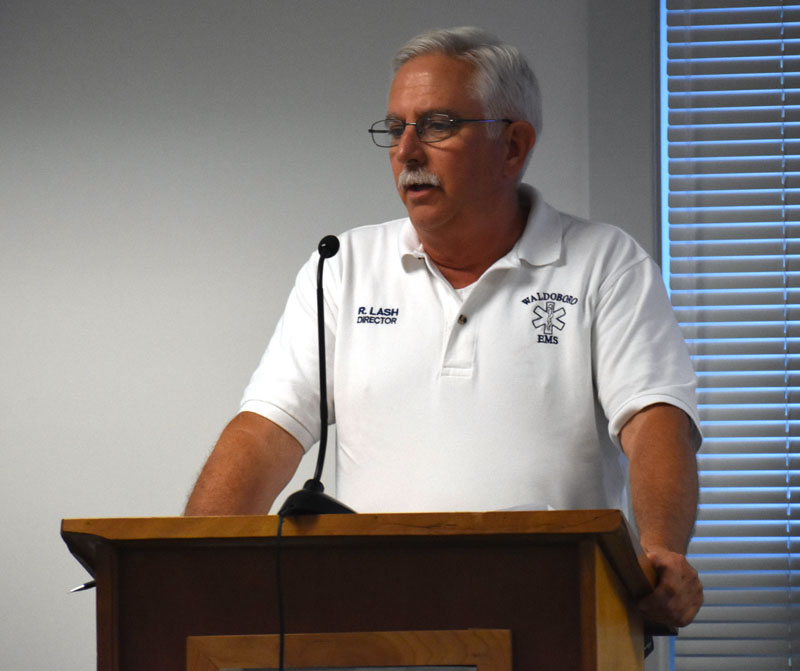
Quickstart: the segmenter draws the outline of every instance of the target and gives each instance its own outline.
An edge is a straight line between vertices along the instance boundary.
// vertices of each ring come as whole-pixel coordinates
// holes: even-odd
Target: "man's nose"
[[[417,127],[414,125],[407,125],[400,137],[395,148],[395,157],[401,162],[406,163],[413,161],[422,162],[424,159],[424,144],[420,139],[417,133]]]

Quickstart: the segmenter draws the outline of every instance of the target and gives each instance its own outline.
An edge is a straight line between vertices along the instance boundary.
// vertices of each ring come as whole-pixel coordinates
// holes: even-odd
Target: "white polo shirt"
[[[668,403],[683,409],[698,423],[695,402],[695,377],[656,265],[632,238],[615,227],[584,221],[554,210],[527,186],[521,193],[534,201],[528,223],[517,245],[465,290],[456,291],[428,259],[408,218],[344,232],[338,255],[326,261],[324,273],[330,421],[337,424],[337,497],[359,512],[494,510],[519,506],[567,508],[625,508],[626,465],[616,435],[632,414],[653,403]],[[316,252],[301,271],[271,342],[244,395],[241,410],[259,413],[285,428],[307,449],[319,439],[316,307]]]

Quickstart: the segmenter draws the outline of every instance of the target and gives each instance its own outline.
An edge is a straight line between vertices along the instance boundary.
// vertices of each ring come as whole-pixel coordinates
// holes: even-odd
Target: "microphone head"
[[[321,257],[326,258],[331,258],[338,252],[340,244],[338,238],[333,235],[328,235],[323,237],[318,246],[318,251]]]

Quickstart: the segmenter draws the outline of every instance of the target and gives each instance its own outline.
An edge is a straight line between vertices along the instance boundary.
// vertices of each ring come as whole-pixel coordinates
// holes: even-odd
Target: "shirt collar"
[[[526,184],[521,184],[519,189],[520,199],[530,206],[527,223],[522,235],[507,256],[517,266],[521,259],[534,266],[548,265],[557,261],[561,257],[563,230],[560,213],[545,202],[538,190]]]
[[[419,239],[415,229],[412,224],[410,218],[406,217],[402,222],[399,240],[399,246],[401,257],[425,258],[425,253],[422,244]]]
[[[519,266],[521,261],[537,266],[554,263],[560,258],[562,246],[562,224],[560,214],[543,200],[538,190],[526,184],[521,184],[519,188],[519,196],[524,205],[530,207],[527,223],[522,235],[507,255],[495,263],[510,266]],[[409,218],[404,218],[399,239],[399,250],[402,258],[413,257],[419,259],[425,258],[425,253],[417,234]]]

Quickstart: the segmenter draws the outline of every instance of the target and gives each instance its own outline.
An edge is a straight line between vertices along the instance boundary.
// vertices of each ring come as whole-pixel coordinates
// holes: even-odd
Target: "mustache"
[[[412,168],[404,167],[398,177],[397,183],[399,189],[406,189],[415,185],[428,185],[436,187],[440,186],[440,180],[436,174],[424,168]]]

